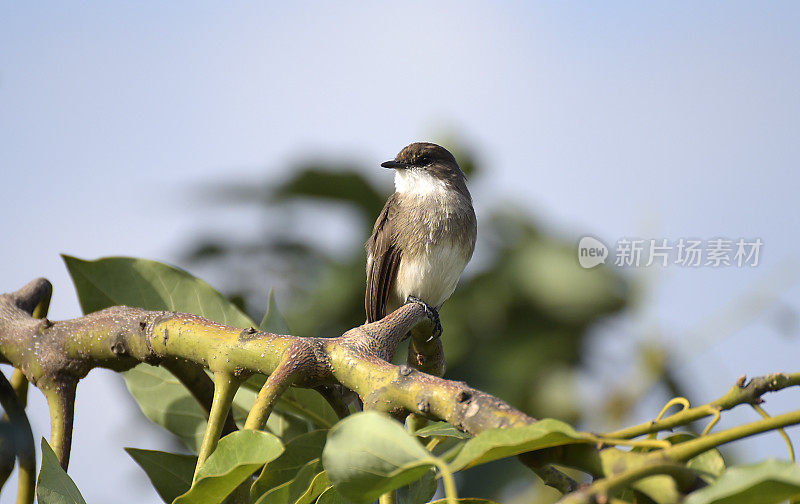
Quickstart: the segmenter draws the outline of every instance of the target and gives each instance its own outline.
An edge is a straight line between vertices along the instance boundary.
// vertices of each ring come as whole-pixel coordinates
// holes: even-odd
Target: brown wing
[[[368,264],[366,285],[365,306],[367,322],[372,322],[382,319],[386,314],[386,306],[400,260],[402,252],[395,242],[394,237],[394,224],[393,219],[396,214],[397,195],[395,192],[389,199],[375,223],[372,234],[366,244],[367,254],[372,256],[372,260]]]

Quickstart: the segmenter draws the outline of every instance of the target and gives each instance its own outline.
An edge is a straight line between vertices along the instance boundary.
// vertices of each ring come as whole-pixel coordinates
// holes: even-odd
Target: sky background
[[[55,286],[50,315],[54,320],[78,316],[81,311],[59,253],[92,259],[110,255],[139,256],[173,263],[199,230],[219,229],[243,237],[258,230],[259,216],[240,209],[203,204],[198,187],[239,176],[250,180],[279,179],[294,162],[317,156],[375,166],[375,177],[388,177],[377,166],[408,143],[448,131],[467,141],[486,168],[475,196],[477,212],[509,201],[531,212],[543,225],[572,240],[589,234],[612,244],[621,237],[666,238],[760,238],[764,243],[758,268],[679,268],[625,272],[647,288],[643,304],[633,315],[600,328],[607,363],[625,362],[625,338],[632,334],[654,334],[675,348],[684,377],[701,401],[719,397],[739,375],[797,370],[798,333],[780,330],[800,306],[796,259],[800,244],[797,228],[800,146],[800,3],[695,2],[639,3],[627,2],[478,3],[474,2],[335,4],[311,2],[265,6],[245,2],[156,4],[90,2],[0,2],[0,213],[0,291],[11,291],[42,275]],[[154,427],[143,425],[118,376],[96,370],[79,386],[71,474],[88,502],[155,502],[159,499],[122,447],[160,448],[166,438]],[[785,457],[786,448],[776,433],[742,444],[743,458]],[[29,412],[36,436],[48,435],[49,423],[42,394],[31,391]],[[797,405],[798,392],[786,391],[767,401],[767,409],[776,414]],[[661,405],[644,406],[639,421],[653,416]],[[751,411],[731,414],[734,421],[755,420]],[[0,501],[12,503],[15,485],[9,484]]]

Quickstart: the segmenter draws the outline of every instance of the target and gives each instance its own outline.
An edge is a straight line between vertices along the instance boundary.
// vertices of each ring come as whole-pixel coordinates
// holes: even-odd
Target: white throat
[[[446,191],[446,186],[443,181],[422,170],[412,168],[410,169],[399,169],[395,171],[395,191],[402,194],[423,196],[436,195],[444,195]]]

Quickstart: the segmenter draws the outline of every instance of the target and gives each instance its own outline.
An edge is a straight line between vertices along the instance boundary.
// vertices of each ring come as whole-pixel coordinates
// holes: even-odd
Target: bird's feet
[[[420,304],[424,307],[426,315],[433,324],[433,331],[431,337],[426,341],[429,342],[440,337],[442,333],[442,326],[440,320],[439,314],[437,309],[431,306],[422,300],[414,296],[408,296],[406,299],[406,303],[416,303]]]

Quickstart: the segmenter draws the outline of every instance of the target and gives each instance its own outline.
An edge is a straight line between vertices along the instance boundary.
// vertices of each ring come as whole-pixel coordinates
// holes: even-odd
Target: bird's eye
[[[430,157],[426,155],[419,158],[417,164],[422,165],[426,165],[430,163],[431,162],[431,158]]]

